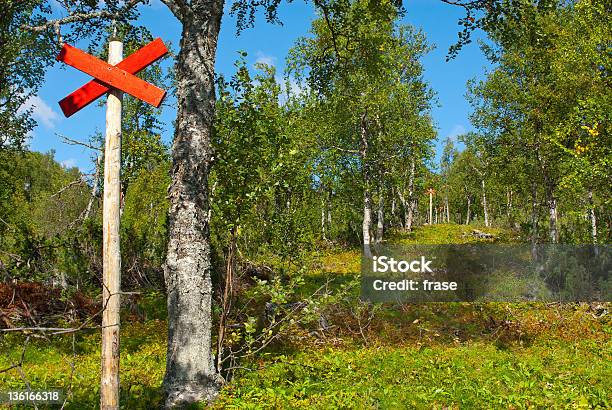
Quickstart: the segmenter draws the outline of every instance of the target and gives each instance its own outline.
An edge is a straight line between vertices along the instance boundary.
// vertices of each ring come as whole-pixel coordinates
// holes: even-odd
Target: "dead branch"
[[[73,139],[58,133],[55,133],[58,137],[62,139],[64,143],[71,145],[78,145],[83,146],[89,149],[100,152],[102,151],[102,149],[98,147],[96,147],[87,143]]]
[[[85,181],[81,178],[78,179],[73,181],[68,184],[55,193],[48,198],[52,198],[60,196],[61,194],[70,188],[74,186],[85,184]]]
[[[478,0],[464,1],[466,2],[459,0],[441,0],[442,2],[450,5],[457,6],[461,7],[468,11],[472,8],[478,7],[486,4],[491,2],[491,0]]]
[[[96,158],[96,165],[94,174],[92,187],[89,200],[87,206],[79,216],[78,220],[82,221],[87,219],[91,212],[95,198],[97,197],[99,189],[99,178],[101,166],[101,155],[98,154]]]

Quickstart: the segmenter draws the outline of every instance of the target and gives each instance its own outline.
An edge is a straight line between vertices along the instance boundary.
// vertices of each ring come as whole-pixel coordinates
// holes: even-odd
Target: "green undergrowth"
[[[592,317],[587,306],[568,307],[558,311],[541,304],[529,306],[522,305],[488,304],[475,308],[469,304],[450,304],[446,313],[443,304],[416,305],[408,309],[383,309],[377,324],[365,332],[366,340],[341,333],[323,343],[316,336],[303,340],[301,346],[292,343],[282,348],[278,346],[243,364],[245,368],[222,391],[216,408],[514,408],[607,408],[611,407],[612,353],[610,322]],[[77,336],[73,347],[71,336],[56,337],[49,341],[31,339],[24,355],[23,373],[33,389],[61,388],[71,393],[68,409],[96,408],[98,402],[99,364],[99,337],[97,333]],[[126,323],[123,328],[121,365],[122,407],[140,409],[158,408],[163,400],[161,385],[165,363],[166,323],[154,320],[146,323]],[[2,349],[9,349],[0,358],[0,368],[20,360],[23,337],[4,338]],[[25,388],[19,372],[15,369],[0,375],[1,390]],[[495,327],[488,327],[490,317],[500,321]]]
[[[56,336],[49,339],[30,339],[25,347],[22,370],[14,369],[0,374],[0,392],[12,389],[26,389],[24,379],[27,380],[32,390],[61,389],[68,395],[67,409],[91,409],[99,407],[100,359],[100,338],[99,331],[94,333],[80,333],[74,337],[74,345],[72,336]],[[121,408],[148,409],[159,408],[163,395],[161,384],[164,372],[166,353],[166,321],[152,320],[145,323],[129,322],[122,327],[121,350]],[[1,342],[0,347],[4,352],[0,357],[0,369],[19,363],[25,340],[22,336],[4,337]]]
[[[284,356],[271,358],[255,371],[244,373],[237,381],[226,388],[217,404],[217,408],[317,408],[321,409],[348,408],[396,409],[401,408],[607,408],[611,407],[612,375],[609,363],[611,345],[592,343],[587,340],[574,343],[566,343],[555,340],[525,348],[500,349],[493,345],[482,343],[457,346],[413,347],[376,346],[359,349],[334,349],[301,352],[291,357]]]
[[[331,328],[322,332],[298,327],[258,355],[240,363],[241,368],[221,392],[214,408],[320,408],[391,409],[414,408],[462,409],[481,408],[491,409],[612,408],[612,328],[609,317],[610,305],[522,303],[441,303],[398,305],[369,305],[353,299],[340,301],[326,312]],[[100,335],[95,331],[42,339],[30,337],[23,359],[22,373],[15,369],[0,373],[0,390],[24,389],[24,376],[33,389],[60,388],[70,393],[67,409],[98,408],[100,357]],[[165,366],[167,325],[163,319],[165,302],[161,293],[142,296],[139,316],[124,311],[121,345],[121,407],[128,409],[159,409],[163,401],[162,380]],[[301,294],[306,295],[330,279],[332,287],[353,281],[360,269],[360,251],[333,249],[312,259]],[[389,236],[390,242],[399,243],[454,243],[479,242],[470,235],[472,227],[457,225],[436,225],[416,229],[414,233],[396,232]],[[22,335],[2,334],[0,338],[0,370],[20,361],[25,339]],[[477,228],[507,241],[512,236],[503,230]]]

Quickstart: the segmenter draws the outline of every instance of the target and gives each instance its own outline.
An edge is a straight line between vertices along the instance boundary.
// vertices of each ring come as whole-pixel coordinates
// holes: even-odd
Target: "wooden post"
[[[93,76],[95,78],[59,102],[66,117],[71,116],[107,92],[106,131],[104,158],[103,243],[103,296],[100,406],[103,410],[119,408],[120,322],[120,294],[121,262],[119,229],[120,225],[121,177],[121,143],[122,101],[123,91],[159,108],[166,92],[134,75],[169,52],[161,39],[156,39],[123,60],[123,42],[113,40],[109,42],[108,62],[103,61],[72,46],[64,44],[57,58],[64,63]]]
[[[102,410],[119,409],[119,395],[120,309],[120,283],[121,263],[119,230],[120,224],[120,192],[121,140],[122,92],[116,89],[110,89],[107,99],[104,174],[103,227],[103,309],[102,325],[101,378],[100,401]],[[109,42],[108,63],[112,65],[118,64],[123,58],[123,42],[114,40]]]

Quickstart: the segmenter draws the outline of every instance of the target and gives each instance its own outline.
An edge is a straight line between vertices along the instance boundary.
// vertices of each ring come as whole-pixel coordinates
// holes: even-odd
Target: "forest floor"
[[[387,408],[612,408],[612,330],[608,304],[598,307],[591,304],[497,303],[431,303],[398,306],[358,304],[346,309],[337,309],[329,319],[333,326],[330,331],[296,333],[284,343],[245,363],[223,390],[214,408]],[[17,368],[0,374],[0,391],[11,388],[24,389],[24,376],[32,389],[61,388],[72,393],[67,408],[95,408],[98,404],[100,338],[97,331],[49,338],[30,338],[23,357],[22,374]],[[135,409],[159,408],[162,401],[162,383],[166,351],[166,324],[156,306],[164,303],[162,294],[152,294],[142,300],[152,312],[147,320],[124,320],[122,330],[121,372],[122,408]],[[320,255],[310,274],[315,282],[328,278],[353,278],[360,270],[359,250],[333,250]],[[389,240],[394,243],[461,243],[477,241],[470,234],[472,228],[458,225],[436,225],[417,229],[413,234],[394,233]],[[24,344],[23,336],[5,334],[0,341],[0,370],[20,361]],[[494,235],[504,242],[514,240],[506,231],[477,228]]]

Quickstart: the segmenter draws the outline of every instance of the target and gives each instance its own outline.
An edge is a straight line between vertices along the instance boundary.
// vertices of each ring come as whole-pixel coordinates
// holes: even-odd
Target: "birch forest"
[[[456,15],[445,57],[449,65],[469,48],[478,50],[489,67],[463,85],[470,129],[448,137],[440,133],[436,107],[444,104],[425,67],[436,45],[424,29],[411,22],[412,0],[307,0],[311,15],[295,15],[299,3],[276,0],[106,0],[0,0],[0,408],[137,409],[174,408],[374,409],[451,408],[612,408],[609,245],[612,234],[612,3],[602,0],[428,0]],[[566,276],[563,286],[590,280],[589,295],[566,301],[505,301],[501,299],[422,303],[370,301],[363,297],[362,267],[387,247],[443,244],[458,246],[557,246],[590,248],[592,264],[605,267],[603,276],[592,276],[568,256],[554,266]],[[110,42],[122,42],[124,59],[159,37],[167,44],[170,54],[139,72],[137,77],[168,92],[159,109],[125,92],[121,98],[119,214],[120,286],[114,352],[117,367],[104,369],[103,317],[108,307],[105,218],[105,129],[89,127],[86,114],[104,119],[107,95],[61,123],[72,124],[71,134],[55,133],[53,149],[43,150],[33,143],[45,126],[40,113],[42,89],[53,112],[56,102],[92,78],[63,65],[63,81],[49,86],[49,73],[63,64],[56,59],[66,43],[107,62]],[[289,30],[294,19],[307,21],[308,30],[294,37],[281,65],[226,46],[219,32],[228,23],[234,37],[247,40],[251,31],[274,25]],[[153,27],[152,13],[174,23],[179,41],[169,41]],[[509,271],[499,279],[507,291],[531,295]],[[87,167],[57,159],[67,147],[78,147]],[[221,54],[233,60],[232,70],[217,70]],[[540,272],[539,283],[547,287],[553,279]]]

